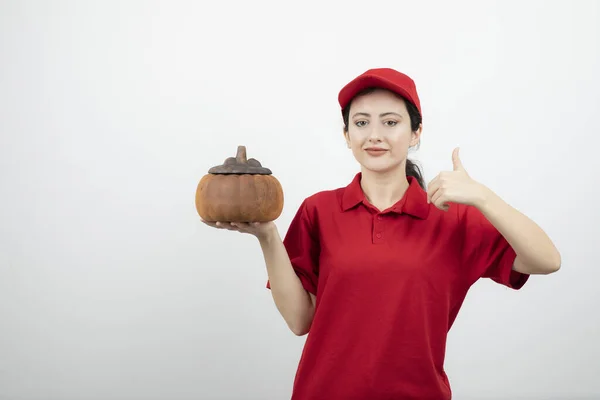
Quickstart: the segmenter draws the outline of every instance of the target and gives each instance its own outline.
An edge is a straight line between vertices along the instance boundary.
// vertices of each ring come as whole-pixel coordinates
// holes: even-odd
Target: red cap
[[[374,87],[378,87],[390,90],[400,95],[415,105],[421,114],[421,108],[419,99],[414,81],[409,76],[390,68],[379,68],[369,70],[360,75],[344,86],[339,93],[338,100],[342,109],[361,91],[367,88]]]

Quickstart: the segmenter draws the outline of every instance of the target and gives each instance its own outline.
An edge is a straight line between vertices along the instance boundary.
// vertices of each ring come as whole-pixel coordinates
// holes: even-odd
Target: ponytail
[[[419,167],[415,162],[408,159],[406,161],[406,176],[415,178],[420,186],[425,190],[425,184],[422,172]]]

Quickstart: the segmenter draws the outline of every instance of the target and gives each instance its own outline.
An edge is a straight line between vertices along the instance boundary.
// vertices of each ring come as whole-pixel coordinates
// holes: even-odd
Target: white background
[[[451,150],[458,145],[467,171],[541,225],[558,245],[564,260],[561,271],[552,276],[533,277],[521,291],[511,291],[486,279],[474,286],[450,334],[446,366],[456,399],[600,399],[600,296],[597,283],[600,277],[598,189],[600,116],[600,3],[596,1],[418,1],[293,3],[282,2],[1,1],[0,9],[0,400],[169,399],[288,399],[304,337],[294,337],[277,312],[265,284],[267,272],[255,237],[211,229],[200,222],[194,206],[195,186],[208,169],[234,154],[239,143],[279,177],[285,192],[285,210],[277,222],[282,236],[301,201],[316,191],[347,185],[359,168],[343,140],[337,93],[345,83],[368,68],[387,66],[406,72],[417,81],[425,116],[421,149],[410,156],[420,160],[428,180],[442,170],[451,169]]]

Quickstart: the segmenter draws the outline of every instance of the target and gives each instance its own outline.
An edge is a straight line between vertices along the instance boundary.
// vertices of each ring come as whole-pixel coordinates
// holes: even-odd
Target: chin
[[[362,167],[372,172],[379,173],[387,173],[396,169],[399,167],[399,164],[387,162],[378,162],[375,160],[363,160],[360,163]]]

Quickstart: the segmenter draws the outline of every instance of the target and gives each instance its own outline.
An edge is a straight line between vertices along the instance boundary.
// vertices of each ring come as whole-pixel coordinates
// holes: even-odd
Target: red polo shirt
[[[416,399],[451,400],[451,391],[444,367],[447,334],[455,319],[468,290],[479,278],[486,277],[514,289],[522,288],[529,276],[512,270],[515,252],[501,235],[476,208],[452,203],[449,211],[443,212],[427,202],[426,193],[412,177],[408,177],[410,185],[402,199],[390,208],[380,212],[367,201],[360,188],[360,172],[347,187],[317,193],[304,200],[292,221],[284,239],[284,243],[294,268],[307,291],[316,295],[316,309],[295,378],[292,400],[367,400]]]

